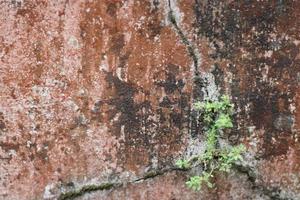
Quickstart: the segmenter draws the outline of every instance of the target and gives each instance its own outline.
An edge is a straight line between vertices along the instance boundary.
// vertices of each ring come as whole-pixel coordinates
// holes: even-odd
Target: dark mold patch
[[[120,54],[118,67],[120,68],[124,68],[127,63],[128,60],[131,54],[131,52],[130,51],[125,53],[121,55]]]
[[[177,73],[178,75],[179,68],[178,66],[171,64],[170,63],[167,67],[167,72],[166,70],[165,75],[166,77],[164,81],[157,81],[156,84],[158,86],[163,87],[166,93],[167,94],[169,95],[175,92],[176,91],[181,91],[185,84],[184,83],[182,80],[177,80],[176,77]]]
[[[132,170],[137,170],[137,166],[141,165],[146,166],[151,163],[151,158],[156,155],[158,150],[154,149],[163,144],[162,147],[161,152],[169,151],[179,145],[180,145],[180,132],[184,126],[183,124],[187,124],[187,120],[186,116],[188,103],[188,95],[181,92],[183,83],[179,84],[175,77],[177,67],[174,67],[173,72],[168,73],[171,80],[172,89],[168,88],[168,96],[165,96],[159,104],[160,108],[154,109],[151,102],[149,100],[149,92],[143,90],[132,83],[122,81],[111,73],[106,73],[106,81],[108,84],[108,91],[112,91],[113,95],[112,98],[105,101],[101,101],[98,112],[101,112],[101,108],[108,104],[110,109],[107,114],[110,121],[114,121],[112,127],[109,127],[115,136],[124,137],[124,141],[121,141],[121,146],[119,150],[118,162],[121,162],[120,166],[124,165]],[[138,102],[133,101],[136,94],[142,92],[145,96],[145,100]],[[176,98],[174,98],[173,93],[177,89]],[[115,116],[119,116],[117,120],[113,120]],[[162,86],[168,87],[170,85],[168,84]],[[159,160],[159,163],[167,161]],[[162,155],[165,159],[167,155]]]
[[[156,15],[154,15],[154,17],[148,21],[147,25],[147,29],[150,31],[150,35],[149,35],[151,39],[154,39],[155,36],[160,35],[161,31],[163,27],[162,22],[158,19],[160,18]]]
[[[7,130],[5,122],[4,116],[2,112],[0,112],[0,133],[6,131]]]
[[[166,75],[167,76],[165,81],[158,83],[157,84],[157,85],[162,87],[164,88],[166,93],[169,94],[174,93],[178,88],[177,84],[176,83],[176,78],[174,74],[170,73],[167,72]]]
[[[170,116],[172,120],[172,125],[173,123],[176,127],[181,128],[183,116],[182,117],[182,113],[172,112],[170,115]]]
[[[286,21],[292,20],[293,16],[296,18],[300,5],[293,1],[222,1],[212,0],[206,1],[196,0],[195,3],[196,26],[198,31],[198,35],[208,38],[213,50],[211,57],[216,62],[216,67],[213,73],[216,79],[217,85],[222,85],[223,77],[222,71],[226,72],[228,69],[232,74],[231,93],[235,102],[236,106],[241,109],[234,117],[239,126],[234,129],[229,135],[236,136],[233,142],[238,142],[239,138],[248,135],[247,127],[255,125],[256,129],[262,129],[266,131],[263,140],[262,156],[265,158],[281,155],[287,152],[289,144],[289,140],[292,136],[292,127],[294,122],[293,115],[289,109],[291,103],[292,103],[297,91],[297,71],[299,71],[297,56],[299,53],[299,49],[288,36],[296,37],[298,32],[295,25],[288,28],[286,26]],[[218,65],[220,59],[228,61],[229,65],[226,69],[219,70]],[[249,111],[245,106],[250,105]],[[197,127],[192,127],[192,130],[197,129]]]
[[[6,142],[0,141],[0,145],[1,149],[2,149],[6,152],[10,152],[8,151],[13,150],[18,151],[20,147],[20,145],[16,143],[8,142]]]
[[[126,133],[127,132],[131,130],[133,131],[136,130],[137,122],[138,124],[137,117],[137,108],[135,105],[133,98],[136,91],[136,90],[132,84],[121,81],[118,77],[112,75],[112,73],[107,73],[106,80],[109,84],[109,87],[114,88],[116,93],[116,99],[113,99],[108,103],[115,106],[117,112],[121,112],[122,114],[121,118],[120,119],[120,123],[128,125],[125,129]],[[128,128],[129,125],[131,129],[126,129]]]
[[[223,1],[214,0],[206,1],[196,0],[195,8],[196,20],[196,25],[199,31],[198,34],[207,37],[213,45],[215,49],[215,53],[211,56],[214,58],[233,58],[241,46],[251,51],[257,48],[261,50],[273,50],[274,46],[270,40],[268,40],[269,36],[275,29],[278,19],[286,17],[288,12],[291,8],[291,3],[287,1],[282,1],[279,3],[274,4],[268,1],[262,2],[257,2],[249,1],[228,3]],[[220,45],[220,41],[223,45]]]
[[[281,114],[283,115],[279,115],[273,122],[275,128],[279,131],[283,131],[290,132],[292,128],[294,121],[294,117],[293,119],[292,115],[287,115]]]
[[[283,55],[280,55],[277,60],[275,64],[273,65],[274,67],[283,68],[290,67],[292,63],[292,61],[287,57]]]
[[[163,99],[159,104],[160,107],[171,108],[172,106],[172,104],[170,100],[166,95],[164,98],[163,96]]]
[[[125,41],[124,36],[125,35],[121,34],[118,33],[113,35],[110,41],[111,44],[110,51],[112,51],[114,54],[119,55],[125,44]]]
[[[139,111],[141,107],[145,107],[145,109],[149,110],[149,104],[143,105],[136,104],[133,99],[134,95],[137,91],[133,84],[122,81],[111,73],[107,73],[106,78],[107,83],[109,84],[109,88],[115,92],[114,96],[117,97],[105,102],[114,108],[108,113],[111,119],[115,117],[117,113],[121,113],[118,119],[113,125],[112,130],[117,137],[121,137],[121,132],[124,131],[125,137],[123,144],[120,151],[119,162],[124,162],[128,165],[134,165],[145,164],[146,159],[145,161],[142,157],[146,156],[144,152],[149,150],[145,148],[147,147],[149,148],[149,135],[142,132],[142,125],[143,119],[148,117],[141,115]],[[144,158],[147,159],[147,157]],[[128,162],[129,160],[130,164]]]
[[[117,8],[118,8],[116,3],[109,3],[107,6],[106,12],[111,16],[114,17],[116,16]]]

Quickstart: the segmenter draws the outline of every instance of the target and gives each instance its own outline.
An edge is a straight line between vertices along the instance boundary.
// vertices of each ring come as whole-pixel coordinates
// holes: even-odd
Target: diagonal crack
[[[174,27],[177,33],[180,37],[183,44],[185,44],[189,54],[193,61],[194,67],[194,75],[197,76],[199,75],[198,69],[199,67],[199,56],[196,49],[188,39],[185,35],[184,33],[179,26],[177,22],[175,17],[174,12],[171,5],[171,0],[168,0],[169,11],[168,16],[168,17],[170,21]]]
[[[281,197],[280,194],[281,190],[279,189],[281,188],[275,187],[270,188],[263,185],[257,183],[257,176],[252,168],[250,167],[239,164],[235,164],[235,169],[240,173],[247,175],[249,182],[251,182],[253,186],[253,190],[255,191],[255,190],[260,192],[264,195],[268,196],[271,200],[293,200],[293,199],[285,197]]]
[[[199,61],[200,59],[196,49],[188,39],[185,35],[183,31],[179,26],[174,15],[174,11],[172,10],[171,1],[172,0],[168,0],[169,11],[168,16],[170,21],[174,27],[177,33],[180,37],[183,44],[185,44],[189,54],[193,61],[194,67],[194,76],[198,78],[198,79],[202,79],[199,76]],[[279,194],[281,190],[278,188],[268,188],[260,184],[258,185],[256,182],[257,178],[254,171],[250,168],[240,165],[236,165],[236,168],[239,172],[247,175],[249,181],[253,184],[254,188],[260,190],[265,195],[269,197],[273,200],[291,200],[293,199],[283,197],[282,196],[281,198]],[[207,84],[207,83],[202,80],[200,81],[203,82]]]
[[[180,26],[176,19],[174,9],[173,11],[172,5],[173,1],[172,0],[168,0],[168,18],[170,22],[179,36],[181,40],[181,41],[185,46],[188,52],[188,54],[191,58],[192,59],[194,68],[193,69],[193,79],[192,92],[192,96],[191,98],[192,102],[197,101],[204,98],[205,95],[208,96],[209,92],[207,88],[208,84],[209,84],[205,77],[203,77],[203,74],[200,74],[201,59],[201,55],[197,48],[196,48],[188,38]],[[189,135],[193,137],[192,138],[196,137],[196,136],[200,129],[199,126],[197,118],[197,113],[193,111],[193,105],[192,103],[191,109],[191,113],[189,116]]]
[[[73,199],[80,196],[84,195],[84,194],[96,191],[107,190],[114,188],[117,188],[115,187],[120,186],[116,183],[105,183],[103,184],[96,185],[94,184],[90,185],[86,185],[76,190],[67,192],[66,193],[62,193],[58,198],[58,200],[68,200]]]
[[[201,62],[201,55],[196,47],[192,44],[184,33],[184,32],[180,27],[177,21],[171,4],[172,0],[168,0],[168,8],[169,6],[168,18],[182,42],[186,47],[188,51],[190,57],[192,58],[194,67],[193,73],[195,79],[193,87],[194,92],[192,98],[194,100],[199,99],[199,95],[197,95],[194,91],[200,88],[204,88],[207,96],[209,96],[209,89],[207,88],[211,82],[207,80],[206,77],[199,73],[199,69]],[[258,184],[257,181],[258,178],[253,169],[243,165],[235,165],[235,167],[239,173],[247,174],[248,179],[252,184],[254,188],[253,189],[261,192],[268,197],[273,200],[293,200],[290,198],[280,196],[281,189],[276,187],[269,188],[261,184]],[[191,112],[190,118],[191,116],[190,123],[190,130],[192,135],[197,132],[197,123],[196,118]]]

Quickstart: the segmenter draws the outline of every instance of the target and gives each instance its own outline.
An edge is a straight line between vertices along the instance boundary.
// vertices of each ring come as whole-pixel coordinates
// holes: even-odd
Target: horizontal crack
[[[160,169],[162,170],[151,171],[145,174],[141,177],[135,179],[131,181],[123,182],[115,182],[99,184],[92,184],[86,185],[76,190],[63,193],[58,197],[58,200],[71,200],[75,198],[92,192],[99,191],[113,190],[121,187],[128,184],[142,182],[140,181],[145,181],[156,177],[161,176],[174,171],[189,171],[192,169],[182,169],[174,167],[169,167],[171,168]],[[273,200],[291,200],[293,199],[281,197],[279,196],[280,190],[279,188],[268,188],[260,184],[259,185],[256,183],[257,177],[254,171],[249,167],[247,167],[243,165],[239,165],[235,164],[235,169],[239,172],[247,175],[249,181],[253,184],[254,188],[261,192],[265,195],[269,197]]]
[[[116,182],[100,184],[92,184],[86,185],[76,190],[71,191],[64,193],[61,194],[58,198],[58,200],[70,200],[83,195],[87,193],[89,193],[97,191],[102,191],[114,189],[118,188],[131,183],[135,183],[143,181],[154,178],[155,177],[160,176],[173,171],[188,171],[178,168],[167,168],[163,169],[154,171],[151,171],[147,173],[141,177],[127,182]]]

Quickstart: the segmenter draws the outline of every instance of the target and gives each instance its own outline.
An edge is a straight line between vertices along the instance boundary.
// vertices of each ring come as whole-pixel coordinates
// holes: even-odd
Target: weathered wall
[[[2,0],[0,6],[0,199],[57,199],[64,193],[98,185],[97,191],[90,193],[83,191],[79,199],[248,199],[300,199],[300,145],[298,139],[300,132],[300,98],[298,94],[300,78],[300,20],[300,1],[289,1],[172,0]],[[184,184],[189,172],[182,172],[172,169],[175,160],[180,156],[199,151],[202,147],[203,134],[196,125],[191,109],[191,103],[196,99],[215,99],[221,94],[229,94],[235,104],[235,127],[226,137],[231,144],[243,142],[249,149],[242,167],[227,175],[219,174],[214,178],[216,185],[214,189],[195,192],[187,189]],[[114,183],[110,189],[100,187],[102,183]]]

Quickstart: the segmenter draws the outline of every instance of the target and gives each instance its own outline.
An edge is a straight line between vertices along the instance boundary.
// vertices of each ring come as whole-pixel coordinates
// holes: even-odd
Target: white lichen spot
[[[16,151],[14,149],[10,149],[8,153],[9,156],[16,156]]]
[[[69,45],[74,48],[77,49],[80,47],[79,42],[75,36],[70,36],[69,40],[68,41],[68,45]]]
[[[153,156],[151,160],[152,166],[155,170],[158,166],[158,160],[157,156]]]
[[[267,65],[266,64],[262,72],[262,80],[263,82],[267,82],[268,80],[269,66]]]
[[[165,23],[166,25],[170,25],[170,22],[168,18],[168,14],[170,10],[170,7],[173,12],[173,15],[177,23],[180,24],[184,16],[184,13],[180,12],[180,9],[177,4],[177,0],[170,0],[170,4],[169,6],[168,1],[165,1],[165,7],[164,5],[165,11]]]
[[[300,40],[294,40],[293,42],[297,47],[300,43]]]
[[[124,68],[118,67],[116,70],[116,74],[119,79],[123,81],[127,81],[127,77],[126,68]]]
[[[256,128],[256,126],[248,126],[247,128],[249,133],[252,134]]]
[[[121,115],[120,111],[119,113],[117,113],[111,121],[111,123],[119,121],[119,119]]]
[[[157,34],[154,38],[154,42],[159,42],[160,40],[160,36],[158,35]]]
[[[205,72],[207,73],[202,73],[201,76],[205,81],[206,79],[206,88],[202,88],[202,91],[204,95],[204,100],[208,100],[217,101],[219,96],[219,90],[215,82],[215,78],[213,74],[211,73]]]
[[[102,54],[102,56],[100,56],[100,61],[99,70],[107,72],[109,71],[109,65],[108,58],[106,54]]]
[[[70,100],[69,100],[65,102],[66,106],[70,108],[70,110],[75,111],[76,112],[80,110],[80,108],[74,101]]]
[[[192,155],[198,155],[204,153],[205,149],[206,149],[206,145],[204,141],[200,139],[189,138],[187,148],[185,153],[185,157],[188,158]]]
[[[46,186],[44,190],[43,199],[51,199],[55,198],[55,194],[53,194],[53,190],[55,189],[55,184],[51,183],[52,184],[49,184]]]
[[[273,51],[266,51],[264,55],[264,57],[270,58],[273,54]]]

